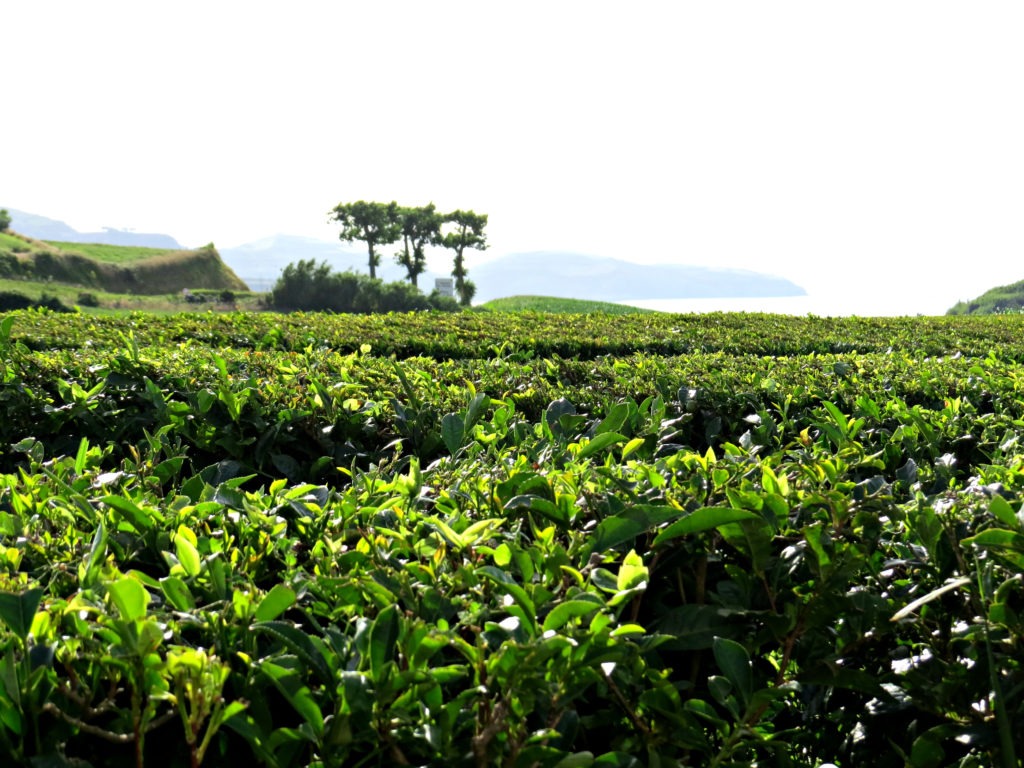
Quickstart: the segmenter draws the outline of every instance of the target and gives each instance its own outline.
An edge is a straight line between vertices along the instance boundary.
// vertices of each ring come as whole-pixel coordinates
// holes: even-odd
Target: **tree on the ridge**
[[[455,252],[454,264],[452,274],[455,279],[455,289],[463,306],[469,306],[475,292],[475,286],[466,279],[467,272],[464,262],[464,252],[467,248],[482,250],[488,248],[484,231],[488,218],[487,214],[477,214],[472,211],[457,210],[444,216],[443,223],[453,225],[451,229],[443,233],[439,239],[439,244]]]
[[[11,217],[6,209],[0,209],[0,233],[8,230],[12,221]]]
[[[398,209],[398,215],[403,246],[403,250],[396,253],[396,262],[406,268],[408,278],[414,287],[418,285],[418,276],[426,270],[425,246],[437,243],[439,235],[442,218],[436,211],[434,204],[430,203],[427,207],[402,207]]]
[[[341,224],[340,240],[344,242],[362,241],[367,243],[369,254],[369,274],[371,278],[376,278],[376,268],[380,263],[380,256],[375,250],[376,246],[392,244],[402,235],[399,217],[399,208],[396,202],[386,203],[359,201],[353,203],[339,204],[329,213],[333,219]]]

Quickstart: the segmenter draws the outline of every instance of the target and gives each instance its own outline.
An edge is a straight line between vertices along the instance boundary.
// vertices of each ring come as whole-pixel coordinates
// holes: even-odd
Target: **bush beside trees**
[[[327,214],[342,227],[339,238],[346,243],[361,241],[367,243],[369,273],[371,278],[376,277],[376,268],[380,263],[379,248],[401,241],[401,248],[395,254],[395,261],[406,269],[408,279],[414,287],[426,267],[425,249],[429,246],[439,246],[454,251],[454,263],[452,272],[459,303],[468,307],[475,293],[475,286],[468,281],[464,258],[466,249],[483,250],[487,248],[485,229],[489,217],[470,211],[459,210],[449,213],[439,213],[433,203],[423,207],[400,206],[395,200],[389,203],[359,201],[352,203],[340,203]]]
[[[284,268],[271,293],[271,303],[276,309],[298,311],[325,311],[362,314],[432,310],[458,311],[458,303],[450,297],[441,296],[436,291],[427,296],[411,283],[399,282],[386,282],[350,271],[334,272],[326,262],[317,263],[312,259],[290,263]]]

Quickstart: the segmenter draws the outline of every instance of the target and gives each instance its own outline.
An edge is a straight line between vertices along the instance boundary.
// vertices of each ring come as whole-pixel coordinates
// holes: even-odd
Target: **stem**
[[[980,614],[990,681],[993,695],[993,704],[1000,744],[1000,761],[1004,768],[1018,768],[1019,764],[1016,757],[1012,734],[1012,725],[1006,709],[1006,704],[995,663],[994,655],[992,651],[987,611]],[[984,595],[982,574],[976,553],[974,558],[975,572],[978,583],[979,595]]]

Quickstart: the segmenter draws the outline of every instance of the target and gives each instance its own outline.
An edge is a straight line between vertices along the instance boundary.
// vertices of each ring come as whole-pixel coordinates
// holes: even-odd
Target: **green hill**
[[[247,291],[247,286],[222,260],[212,244],[194,250],[168,250],[127,246],[39,241],[10,232],[0,233],[0,277],[38,283],[58,283],[107,292],[143,295],[163,295],[201,289]]]
[[[993,314],[1020,313],[1024,310],[1024,280],[1010,285],[997,287],[982,294],[978,297],[968,302],[959,302],[947,311],[946,315]]]
[[[636,307],[608,302],[542,296],[521,295],[495,299],[479,305],[478,309],[503,312],[533,311],[557,313],[582,314],[599,312],[609,314],[629,314],[644,313],[654,311]]]

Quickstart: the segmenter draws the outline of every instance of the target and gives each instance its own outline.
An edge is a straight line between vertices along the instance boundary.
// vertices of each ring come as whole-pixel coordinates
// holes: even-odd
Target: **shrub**
[[[38,301],[34,301],[27,296],[15,291],[0,291],[0,311],[9,311],[29,309],[33,308],[40,309],[48,309],[52,311],[64,313],[73,312],[74,310],[66,306],[55,296],[43,293]]]
[[[57,296],[51,295],[44,292],[41,296],[39,301],[33,305],[37,308],[48,309],[55,312],[64,313],[69,313],[75,310],[63,304]]]
[[[11,217],[6,209],[0,209],[0,232],[6,232],[10,227],[11,221]]]
[[[437,296],[426,297],[417,287],[405,282],[388,283],[349,271],[338,273],[332,271],[326,262],[317,263],[313,260],[302,260],[286,266],[271,293],[271,305],[280,310],[325,311],[368,314],[373,313],[401,312],[437,309],[455,311],[459,308],[455,300]]]
[[[435,289],[427,298],[431,308],[436,310],[456,312],[460,310],[460,306],[458,302],[454,297],[442,294]]]
[[[32,307],[33,303],[30,298],[20,293],[12,291],[0,291],[0,311],[9,311],[25,309]]]
[[[0,277],[19,277],[23,275],[24,271],[18,259],[13,253],[4,252],[0,254]]]
[[[77,302],[80,306],[93,307],[101,306],[99,300],[95,294],[90,292],[82,292],[78,294]]]

